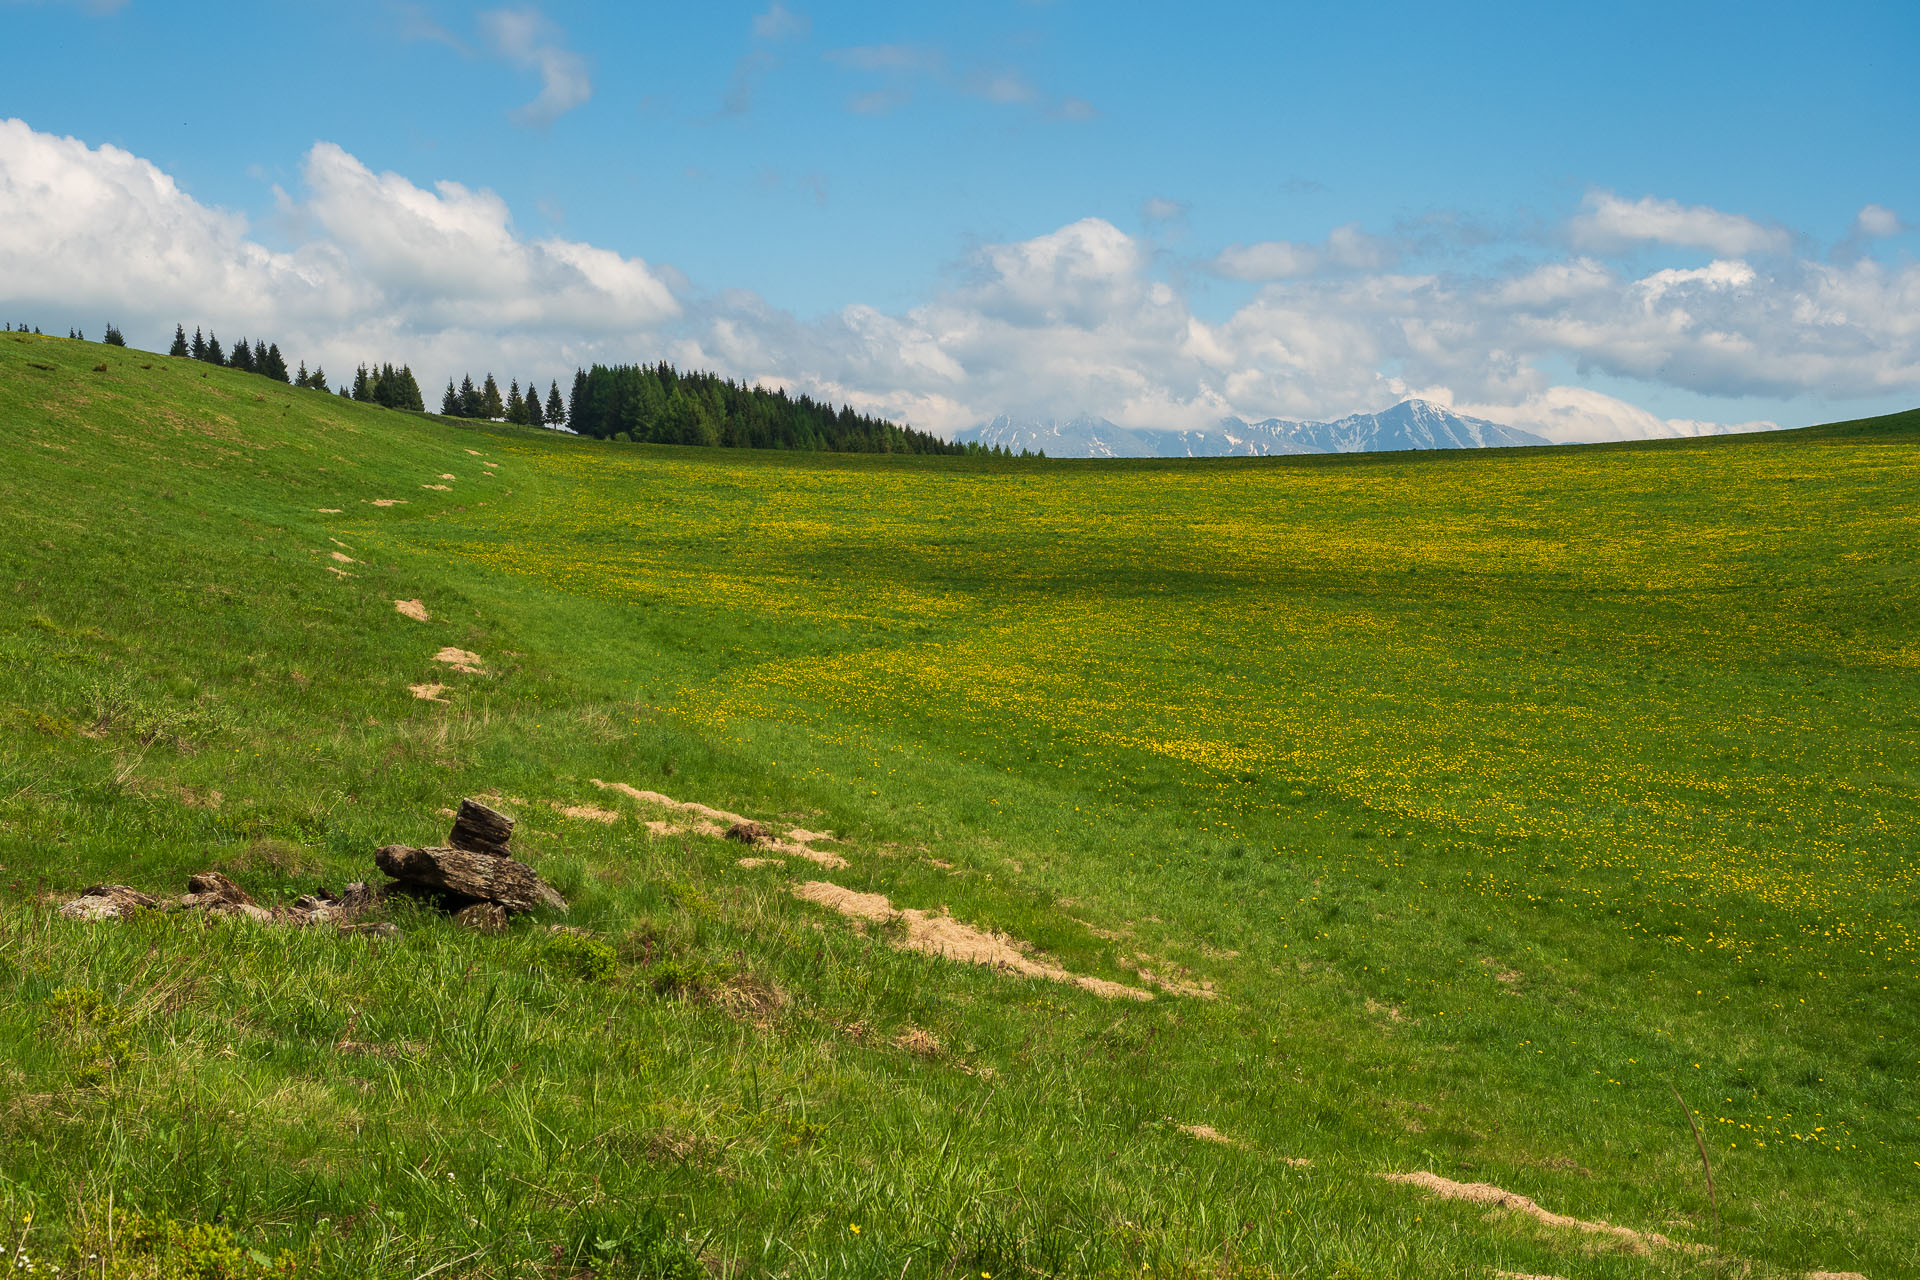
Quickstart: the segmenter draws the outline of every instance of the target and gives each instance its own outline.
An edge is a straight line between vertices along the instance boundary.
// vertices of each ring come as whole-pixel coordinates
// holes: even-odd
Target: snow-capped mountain
[[[1421,400],[1408,400],[1378,414],[1355,414],[1328,423],[1272,419],[1251,423],[1229,416],[1208,429],[1183,430],[1121,427],[1104,419],[1085,415],[1066,420],[1017,420],[1006,414],[957,434],[956,440],[1045,452],[1049,457],[1161,457],[1345,453],[1422,449],[1453,449],[1542,445],[1550,442],[1530,432],[1458,414]]]

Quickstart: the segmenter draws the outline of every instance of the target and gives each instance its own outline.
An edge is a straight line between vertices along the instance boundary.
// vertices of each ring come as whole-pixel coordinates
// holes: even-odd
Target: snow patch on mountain
[[[1083,414],[1069,419],[1017,419],[1007,413],[956,434],[957,441],[1045,452],[1049,457],[1163,457],[1260,456],[1530,446],[1550,444],[1542,435],[1463,415],[1415,398],[1377,414],[1355,414],[1330,422],[1300,421],[1275,418],[1253,423],[1226,416],[1210,428],[1184,430],[1122,427],[1102,418]]]

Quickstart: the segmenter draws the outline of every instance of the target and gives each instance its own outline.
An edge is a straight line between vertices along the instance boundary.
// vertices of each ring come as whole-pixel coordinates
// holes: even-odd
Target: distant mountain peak
[[[1529,432],[1461,414],[1428,401],[1410,398],[1376,414],[1355,414],[1329,422],[1295,421],[1276,418],[1251,423],[1230,416],[1204,429],[1128,428],[1086,413],[1066,419],[1022,419],[1006,413],[955,435],[958,441],[1042,451],[1053,457],[1157,457],[1308,454],[1531,446],[1548,444],[1548,440]]]

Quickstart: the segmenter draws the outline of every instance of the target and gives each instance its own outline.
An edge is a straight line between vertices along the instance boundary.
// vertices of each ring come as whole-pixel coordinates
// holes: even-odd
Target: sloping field
[[[1301,459],[1104,463],[800,456],[604,445],[397,414],[141,352],[0,334],[0,1244],[94,1275],[510,1276],[585,1275],[1395,1277],[1920,1275],[1920,884],[1915,793],[1920,670],[1920,414],[1793,433],[1645,446]],[[53,907],[101,880],[177,895],[189,873],[220,869],[265,902],[369,877],[379,844],[435,844],[469,794],[517,815],[516,849],[573,901],[568,939],[532,919],[487,936],[398,904],[395,941],[173,914],[114,923],[60,920]],[[751,849],[717,835],[736,816],[768,825],[777,841]],[[192,1228],[227,1270],[182,1271]],[[1688,1111],[1713,1165],[1711,1202]]]

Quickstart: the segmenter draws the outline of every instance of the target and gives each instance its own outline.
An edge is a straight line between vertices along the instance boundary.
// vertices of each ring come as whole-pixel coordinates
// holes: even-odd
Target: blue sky
[[[49,323],[99,326],[107,307],[137,341],[178,318],[273,335],[337,368],[357,358],[409,360],[434,380],[467,367],[549,378],[585,359],[669,357],[819,391],[946,431],[992,412],[1093,412],[1136,425],[1181,425],[1219,415],[1335,416],[1417,393],[1564,435],[1639,434],[1766,418],[1788,424],[1920,404],[1920,234],[1918,6],[1907,4],[1156,5],[1022,0],[943,7],[840,3],[466,5],[355,0],[239,6],[0,0],[10,57],[0,107],[0,228],[0,301]],[[106,233],[132,219],[149,230],[131,247]]]

